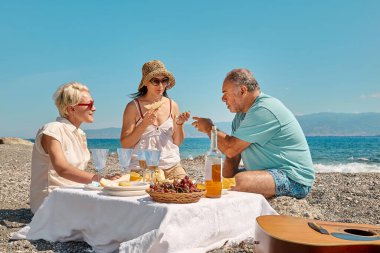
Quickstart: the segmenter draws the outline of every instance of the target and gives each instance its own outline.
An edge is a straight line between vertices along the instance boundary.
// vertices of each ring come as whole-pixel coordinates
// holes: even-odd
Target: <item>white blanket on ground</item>
[[[166,204],[153,202],[148,195],[136,197],[111,197],[97,191],[88,191],[80,189],[56,189],[46,199],[33,218],[30,224],[16,233],[12,239],[26,239],[31,240],[44,239],[50,241],[64,241],[81,240],[86,241],[97,252],[149,252],[153,253],[170,252],[204,252],[210,249],[222,246],[227,241],[240,241],[248,237],[253,237],[256,224],[255,219],[260,215],[277,214],[262,195],[229,191],[227,194],[218,199],[202,198],[199,202],[190,204]]]

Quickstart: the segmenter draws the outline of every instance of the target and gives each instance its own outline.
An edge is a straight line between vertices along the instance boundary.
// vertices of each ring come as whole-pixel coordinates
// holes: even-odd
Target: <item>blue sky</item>
[[[122,113],[131,93],[135,92],[141,79],[141,68],[144,62],[154,59],[161,59],[175,76],[178,84],[168,92],[170,96],[179,103],[181,111],[190,110],[193,115],[210,117],[215,121],[230,121],[234,115],[229,112],[221,101],[221,84],[227,72],[233,68],[245,67],[251,70],[259,81],[263,92],[279,98],[296,115],[323,112],[380,112],[380,1],[342,1],[297,1],[225,1],[221,0],[167,1],[105,1],[87,0],[33,1],[1,0],[0,5],[0,136],[33,137],[40,126],[55,119],[57,112],[51,96],[60,84],[75,80],[88,85],[96,104],[95,123],[83,125],[83,129],[111,127],[121,127]]]

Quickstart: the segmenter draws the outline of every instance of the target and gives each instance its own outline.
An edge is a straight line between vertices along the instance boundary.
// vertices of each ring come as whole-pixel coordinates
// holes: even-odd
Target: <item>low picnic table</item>
[[[59,188],[52,191],[35,214],[30,224],[23,228],[14,235],[12,239],[19,239],[57,241],[64,242],[76,240],[87,242],[95,252],[152,252],[156,253],[167,252],[203,252],[221,246],[227,241],[238,241],[254,236],[257,217],[263,215],[277,214],[262,195],[256,194],[231,191],[217,199],[201,198],[199,202],[188,204],[157,203],[152,200],[149,195],[126,197],[109,196],[100,191],[91,191],[84,189]]]

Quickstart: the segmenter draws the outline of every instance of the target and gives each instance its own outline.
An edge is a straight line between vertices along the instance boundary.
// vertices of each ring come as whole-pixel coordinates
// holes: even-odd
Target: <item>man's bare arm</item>
[[[251,143],[239,139],[228,135],[222,131],[218,130],[217,134],[218,142],[218,147],[220,151],[230,158],[234,157],[238,155],[250,145]],[[193,117],[195,121],[191,124],[198,129],[197,130],[204,133],[205,133],[210,137],[211,133],[211,129],[214,124],[213,124],[212,120],[207,118]]]
[[[240,161],[240,155],[251,143],[244,141],[232,136],[230,136],[223,132],[219,130],[218,130],[217,134],[218,138],[218,146],[219,150],[223,153],[229,158],[233,158],[239,155],[239,163]]]
[[[230,158],[226,157],[226,158],[223,165],[223,177],[228,178],[234,177],[238,170],[241,158],[241,155],[237,155],[237,156]]]

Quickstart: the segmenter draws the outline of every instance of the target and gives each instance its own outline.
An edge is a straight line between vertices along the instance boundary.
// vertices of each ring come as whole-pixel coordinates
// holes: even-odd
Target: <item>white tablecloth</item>
[[[64,241],[81,240],[86,241],[97,252],[152,252],[156,253],[167,252],[202,252],[222,245],[227,241],[238,241],[254,235],[256,216],[277,214],[262,195],[229,191],[227,194],[218,199],[202,198],[199,202],[190,204],[166,204],[153,202],[148,195],[136,197],[118,197],[108,196],[98,191],[90,191],[79,189],[55,189],[45,200],[34,216],[30,224],[19,231],[12,238],[33,240],[42,239],[50,241]]]

